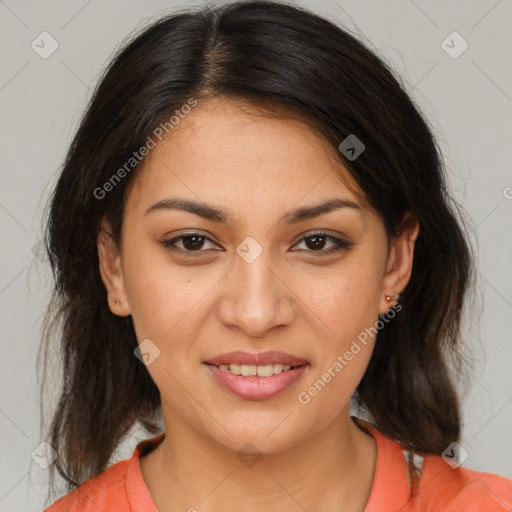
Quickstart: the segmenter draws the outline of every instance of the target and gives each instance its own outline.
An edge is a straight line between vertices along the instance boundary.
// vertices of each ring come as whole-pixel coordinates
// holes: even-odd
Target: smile
[[[291,388],[304,374],[308,368],[309,364],[302,364],[298,366],[293,366],[279,363],[264,365],[256,365],[222,364],[218,366],[206,363],[204,365],[209,371],[209,373],[215,383],[222,389],[230,394],[245,400],[263,400],[273,398],[283,393]]]

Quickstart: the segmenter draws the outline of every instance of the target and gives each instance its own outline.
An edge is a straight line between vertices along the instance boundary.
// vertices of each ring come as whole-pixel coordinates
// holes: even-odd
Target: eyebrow
[[[189,212],[211,221],[221,223],[227,223],[233,220],[234,216],[231,212],[217,208],[207,203],[201,202],[201,203],[190,200],[175,198],[169,198],[158,201],[146,210],[145,215],[158,210],[175,210]],[[289,224],[294,224],[337,210],[348,208],[353,209],[362,213],[362,208],[356,203],[349,200],[338,198],[332,198],[317,204],[298,208],[284,214],[278,222],[278,224],[286,223]]]

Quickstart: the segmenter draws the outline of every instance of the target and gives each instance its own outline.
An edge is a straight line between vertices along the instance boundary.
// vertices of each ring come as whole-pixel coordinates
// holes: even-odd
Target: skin
[[[281,120],[259,115],[251,105],[232,101],[212,100],[199,103],[149,154],[142,169],[127,191],[120,248],[108,236],[109,224],[104,222],[98,238],[100,270],[113,314],[132,317],[139,343],[148,338],[160,349],[160,355],[146,367],[160,391],[166,438],[155,450],[141,458],[141,474],[160,512],[195,509],[205,512],[222,510],[279,511],[328,510],[363,511],[371,493],[376,457],[375,441],[349,418],[349,400],[367,368],[374,344],[374,338],[305,406],[298,401],[298,394],[309,389],[363,331],[373,325],[391,307],[385,296],[395,296],[404,289],[410,277],[418,223],[411,218],[398,238],[388,239],[381,217],[364,208],[357,185],[336,158],[336,149],[311,128],[297,120]],[[218,387],[202,361],[232,350],[252,352],[279,350],[304,358],[310,363],[302,378],[282,394],[268,400],[244,400]],[[228,224],[206,220],[192,213],[168,209],[146,210],[157,201],[172,197],[204,202],[232,212]],[[295,208],[314,204],[333,197],[350,200],[362,207],[338,209],[296,224],[279,224],[281,216]],[[188,258],[163,247],[161,242],[194,232],[210,237]],[[264,252],[250,264],[235,252],[245,237],[252,237]],[[336,244],[303,238],[319,231],[348,241],[355,245],[321,256]],[[242,464],[236,454],[250,441],[262,456],[251,468]],[[183,240],[174,244],[184,250]]]

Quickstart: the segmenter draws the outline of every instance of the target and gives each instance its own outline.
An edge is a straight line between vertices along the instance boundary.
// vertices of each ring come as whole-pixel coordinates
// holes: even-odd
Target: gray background
[[[512,75],[510,65],[512,4],[511,0],[453,1],[398,0],[394,1],[329,0],[314,2],[298,2],[359,34],[403,76],[408,88],[437,132],[447,163],[452,191],[471,217],[471,235],[478,252],[477,312],[467,315],[464,328],[473,351],[476,367],[471,389],[464,403],[464,436],[461,444],[469,455],[463,466],[512,477],[512,373],[510,369],[512,350],[512,273],[510,268],[512,240],[512,194],[511,147]],[[130,33],[177,6],[191,5],[199,2],[86,0],[49,2],[0,0],[0,33],[3,64],[0,69],[0,98],[2,113],[1,151],[0,224],[2,243],[0,273],[0,315],[2,338],[0,405],[0,511],[41,510],[46,492],[45,471],[32,460],[31,454],[44,439],[39,439],[38,383],[35,365],[42,317],[50,283],[49,267],[37,249],[45,203],[91,90],[112,53]],[[32,49],[31,43],[45,30],[58,42],[58,49],[45,60]],[[466,51],[454,59],[440,45],[455,30],[469,45]],[[136,443],[145,436],[136,430],[115,456],[114,461],[129,457]],[[448,40],[452,54],[461,50],[463,42],[456,37]]]

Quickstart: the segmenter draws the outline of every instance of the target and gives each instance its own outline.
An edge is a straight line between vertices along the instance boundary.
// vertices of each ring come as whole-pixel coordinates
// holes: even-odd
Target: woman
[[[472,274],[471,255],[457,207],[447,191],[438,149],[428,126],[389,69],[352,36],[330,22],[304,10],[275,2],[243,2],[168,16],[143,31],[117,55],[102,78],[72,144],[52,197],[46,243],[57,285],[47,320],[46,339],[60,320],[64,383],[49,433],[49,444],[60,454],[53,465],[67,481],[69,493],[45,510],[59,511],[298,510],[391,511],[434,510],[509,510],[512,505],[512,480],[462,467],[464,452],[459,445],[461,424],[454,372],[460,351],[460,321]],[[153,437],[138,444],[131,458],[108,466],[111,455],[138,421]],[[351,397],[366,419],[351,416]]]

